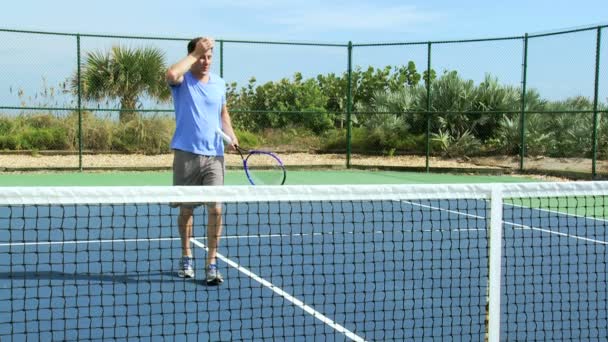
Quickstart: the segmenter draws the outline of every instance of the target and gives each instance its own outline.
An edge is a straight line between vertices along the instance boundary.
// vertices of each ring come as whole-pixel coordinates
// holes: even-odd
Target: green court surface
[[[334,185],[345,184],[435,184],[458,183],[476,183],[523,182],[536,181],[535,179],[523,177],[480,175],[464,175],[408,172],[386,171],[343,170],[302,171],[288,171],[286,185],[330,184]],[[45,173],[0,173],[0,186],[160,186],[172,184],[172,174],[170,170],[161,172],[67,172]],[[244,185],[248,184],[243,170],[228,170],[226,176],[226,185]]]
[[[608,197],[604,196],[569,196],[565,197],[548,197],[524,198],[506,199],[505,202],[514,206],[524,208],[532,208],[541,209],[550,212],[561,212],[570,215],[584,217],[590,217],[603,220],[608,219],[608,207],[606,204]]]

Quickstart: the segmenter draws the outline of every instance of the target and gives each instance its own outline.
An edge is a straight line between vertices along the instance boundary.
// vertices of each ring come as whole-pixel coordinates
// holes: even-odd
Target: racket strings
[[[283,184],[285,176],[285,171],[283,166],[279,160],[270,153],[254,152],[246,158],[246,172],[255,185],[279,185]]]

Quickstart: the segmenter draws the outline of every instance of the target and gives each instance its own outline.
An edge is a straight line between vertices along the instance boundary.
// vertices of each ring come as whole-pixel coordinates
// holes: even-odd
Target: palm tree
[[[147,95],[162,101],[170,100],[170,91],[165,81],[165,72],[166,68],[163,52],[154,47],[132,48],[117,46],[113,46],[110,51],[106,52],[99,51],[87,53],[86,60],[81,70],[81,85],[82,95],[85,100],[93,100],[98,101],[106,99],[120,99],[120,122],[127,122],[137,117],[136,109],[141,95]],[[76,74],[72,79],[72,90],[77,94],[79,85]]]

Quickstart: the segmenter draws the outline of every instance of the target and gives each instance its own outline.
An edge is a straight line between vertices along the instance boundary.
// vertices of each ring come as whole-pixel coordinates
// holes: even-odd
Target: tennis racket
[[[242,159],[243,163],[243,167],[249,182],[253,185],[283,185],[286,180],[286,170],[280,158],[272,152],[260,150],[247,150],[235,144],[235,147]],[[219,127],[217,131],[226,143],[232,144],[232,139],[221,130]]]

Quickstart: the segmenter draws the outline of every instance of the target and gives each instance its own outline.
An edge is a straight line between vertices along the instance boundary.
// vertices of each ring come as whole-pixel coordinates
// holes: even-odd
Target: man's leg
[[[181,241],[182,251],[182,256],[188,256],[192,257],[190,238],[192,237],[193,217],[193,208],[184,207],[180,207],[180,211],[178,219],[178,224]]]
[[[223,278],[217,267],[217,255],[222,229],[222,203],[208,203],[207,210],[208,215],[207,230],[207,244],[208,250],[206,268],[206,278],[208,284],[218,284],[223,282]],[[208,157],[205,161],[205,175],[203,179],[203,185],[214,186],[220,186],[224,184],[224,157]]]
[[[222,231],[222,211],[221,204],[216,204],[214,205],[208,206],[208,219],[207,232],[208,246],[207,265],[216,264],[217,251],[219,247],[219,243]]]
[[[190,243],[193,231],[193,208],[182,203],[173,203],[172,207],[180,206],[180,208],[177,220],[178,227],[181,240],[182,254],[179,260],[178,276],[191,278],[194,277],[194,269],[192,253]],[[198,156],[194,154],[178,150],[174,150],[173,171],[173,185],[179,186],[190,185],[196,182],[196,173],[193,172],[193,165],[196,165]]]
[[[222,211],[221,204],[217,203],[208,207],[207,243],[208,249],[206,272],[206,280],[208,284],[218,284],[223,282],[223,277],[217,268],[216,260],[217,258],[217,252],[222,231]]]
[[[182,252],[182,257],[180,261],[181,264],[178,272],[178,276],[183,277],[193,278],[194,274],[193,255],[192,255],[190,239],[192,237],[193,223],[193,209],[191,208],[181,206],[178,221],[178,226],[181,240]]]

